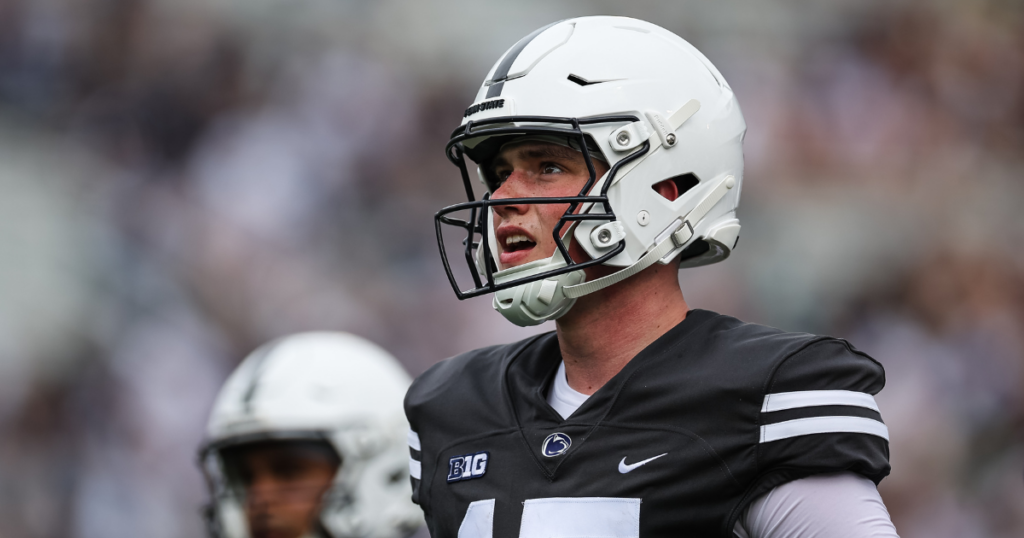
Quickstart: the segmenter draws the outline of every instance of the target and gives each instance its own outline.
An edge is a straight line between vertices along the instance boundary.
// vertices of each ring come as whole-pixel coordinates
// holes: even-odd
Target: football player
[[[408,426],[402,413],[401,400],[411,380],[400,365],[384,349],[351,334],[321,332],[294,335],[268,343],[250,354],[228,379],[217,398],[207,426],[207,440],[199,453],[212,498],[206,512],[210,535],[221,538],[253,538],[348,537],[405,538],[422,525],[422,515],[409,498],[407,440]]]
[[[459,168],[469,201],[439,210],[435,220],[445,269],[459,299],[493,293],[493,307],[518,326],[556,320],[556,331],[513,343],[473,351],[437,364],[414,382],[406,397],[414,500],[423,508],[433,538],[727,536],[772,537],[789,536],[896,536],[875,486],[889,472],[887,431],[873,397],[885,384],[882,366],[841,339],[785,332],[686,306],[676,269],[720,262],[736,247],[740,226],[735,214],[743,179],[744,120],[731,87],[708,59],[683,39],[651,23],[621,17],[584,17],[557,22],[531,33],[513,46],[494,65],[446,147],[447,157]],[[445,232],[466,233],[456,255],[469,265],[472,286],[462,289],[447,252]]]

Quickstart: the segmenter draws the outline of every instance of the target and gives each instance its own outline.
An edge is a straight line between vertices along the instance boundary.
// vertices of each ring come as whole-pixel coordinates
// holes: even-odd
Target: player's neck
[[[674,264],[654,266],[613,286],[580,298],[568,313],[556,322],[557,334],[569,385],[578,392],[591,395],[614,376],[637,354],[685,318],[688,308],[678,284],[678,272]]]

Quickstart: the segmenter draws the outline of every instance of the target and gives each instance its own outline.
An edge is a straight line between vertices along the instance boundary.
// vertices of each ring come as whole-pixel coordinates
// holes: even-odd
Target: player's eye
[[[555,174],[562,173],[563,169],[559,165],[552,163],[546,163],[542,165],[541,170],[542,174]]]
[[[255,480],[255,475],[252,469],[245,465],[240,465],[236,467],[232,466],[228,471],[228,484],[231,489],[239,489],[243,491],[251,487]]]

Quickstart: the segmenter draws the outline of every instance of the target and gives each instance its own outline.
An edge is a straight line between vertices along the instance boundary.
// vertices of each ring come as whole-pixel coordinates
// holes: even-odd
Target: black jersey
[[[566,420],[547,404],[546,394],[562,359],[555,334],[548,333],[512,344],[473,351],[437,364],[413,382],[404,402],[409,421],[414,500],[423,508],[433,538],[593,537],[728,536],[743,509],[760,495],[785,482],[818,473],[852,471],[877,482],[889,473],[887,432],[872,397],[885,385],[882,365],[842,340],[782,331],[695,309],[678,325],[642,351]]]

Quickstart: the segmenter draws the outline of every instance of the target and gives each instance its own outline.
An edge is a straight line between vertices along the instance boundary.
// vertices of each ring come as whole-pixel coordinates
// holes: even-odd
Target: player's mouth
[[[499,247],[499,261],[502,268],[506,268],[521,264],[528,260],[537,244],[535,240],[522,229],[515,227],[508,227],[497,230],[496,234]]]

